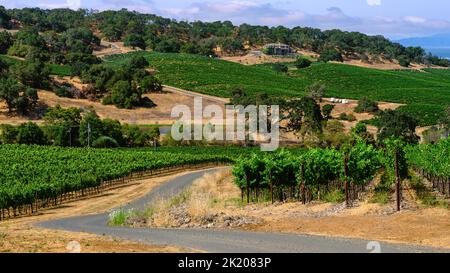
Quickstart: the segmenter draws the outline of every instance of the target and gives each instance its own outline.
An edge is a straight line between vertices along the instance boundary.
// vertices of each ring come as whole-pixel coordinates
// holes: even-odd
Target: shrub
[[[116,140],[110,137],[105,136],[101,136],[92,143],[92,147],[97,148],[115,148],[119,147],[119,145]]]
[[[57,96],[60,97],[73,98],[73,94],[66,88],[62,87],[59,87],[54,90],[56,91],[54,91]]]
[[[319,82],[315,82],[315,83],[311,85],[306,87],[306,92],[308,93],[309,97],[317,101],[321,101],[324,96],[325,96],[326,90],[326,86],[322,84]]]
[[[282,73],[286,73],[288,72],[288,68],[287,66],[282,64],[276,63],[277,64],[273,64],[272,68],[277,72]]]
[[[17,128],[12,125],[7,124],[4,124],[0,125],[0,143],[5,144],[12,144],[16,143],[17,139],[17,136],[18,132]]]
[[[22,124],[18,127],[17,140],[18,144],[33,144],[42,145],[46,144],[44,133],[40,127],[34,123],[30,122]]]
[[[141,80],[140,85],[139,87],[142,92],[142,93],[155,92],[161,92],[163,89],[161,81],[157,78],[153,76],[150,75],[145,77]]]
[[[331,114],[335,106],[330,104],[327,104],[323,106],[322,111],[323,117],[326,119],[331,119]]]
[[[368,97],[362,97],[358,102],[358,104],[354,111],[357,113],[375,113],[379,112],[379,110],[378,103],[374,101],[367,98]]]
[[[400,66],[405,67],[409,67],[410,65],[410,61],[408,57],[404,56],[400,56],[399,58],[398,56],[398,61]]]
[[[308,59],[303,57],[300,57],[296,60],[295,65],[298,69],[306,68],[310,66],[311,66],[312,62]]]
[[[334,61],[343,62],[343,58],[341,54],[341,53],[334,49],[330,49],[320,52],[320,54],[319,61],[324,62],[326,63],[330,61]]]
[[[349,122],[356,121],[356,117],[352,114],[341,113],[339,117],[340,120],[351,121]]]

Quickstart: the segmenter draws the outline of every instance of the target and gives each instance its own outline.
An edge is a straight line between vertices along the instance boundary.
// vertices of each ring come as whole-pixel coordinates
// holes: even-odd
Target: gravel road
[[[39,223],[41,227],[79,232],[85,232],[103,235],[110,235],[114,237],[152,244],[172,245],[210,252],[218,252],[239,253],[254,252],[261,253],[266,252],[299,253],[303,252],[312,253],[370,253],[373,248],[368,249],[369,241],[357,239],[337,238],[318,236],[276,233],[262,233],[258,232],[187,229],[165,229],[141,228],[111,227],[107,226],[108,213],[96,214],[62,219]],[[220,168],[198,171],[177,177],[160,186],[147,195],[122,207],[127,210],[133,208],[137,209],[142,208],[157,198],[170,196],[181,192],[194,181],[207,173],[217,172]],[[395,244],[380,242],[380,252],[441,252],[442,250],[418,246]]]

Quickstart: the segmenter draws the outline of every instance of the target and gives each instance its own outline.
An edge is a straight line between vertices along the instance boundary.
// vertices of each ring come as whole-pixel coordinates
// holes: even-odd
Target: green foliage
[[[33,144],[42,145],[46,144],[46,140],[44,136],[44,134],[42,130],[39,126],[34,123],[30,122],[22,124],[18,127],[17,132],[17,143],[20,144],[29,144],[27,145]]]
[[[351,122],[356,121],[356,117],[352,114],[342,113],[339,115],[339,118],[340,120],[349,121]]]
[[[299,134],[304,138],[308,134],[313,134],[321,132],[322,128],[322,124],[323,118],[320,107],[315,100],[309,97],[304,97],[300,99],[295,99],[287,101],[283,107],[283,112],[285,113],[283,117],[288,122],[287,127],[288,130]]]
[[[309,97],[317,101],[321,101],[324,96],[326,92],[326,88],[325,85],[324,85],[319,82],[315,82],[315,83],[311,85],[306,87],[306,92],[308,93]]]
[[[62,87],[59,87],[55,89],[54,93],[59,97],[73,98],[73,94],[66,88]]]
[[[330,104],[327,104],[322,107],[322,114],[325,119],[331,119],[331,114],[335,106]]]
[[[380,143],[388,139],[393,137],[402,139],[408,143],[418,143],[419,139],[415,132],[417,125],[417,121],[413,118],[408,115],[398,111],[391,110],[387,110],[380,113],[378,121],[378,131],[377,138]]]
[[[27,114],[36,104],[38,99],[37,90],[22,85],[15,80],[11,78],[0,78],[0,101],[3,100],[5,101],[9,111],[10,112],[16,109],[19,114]]]
[[[325,202],[336,203],[336,204],[341,203],[345,201],[345,195],[344,191],[343,191],[339,189],[335,190],[326,192],[323,196],[323,199]]]
[[[300,57],[302,56],[298,57],[295,63],[295,66],[299,69],[301,69],[306,68],[311,66],[312,62],[308,59],[304,57]]]
[[[279,73],[287,73],[288,71],[288,67],[285,65],[278,63],[276,63],[272,65],[273,70]]]
[[[124,125],[122,130],[124,142],[125,147],[143,147],[148,146],[149,142],[152,140],[150,134],[141,130],[138,126],[134,125]]]
[[[450,208],[448,201],[442,200],[443,199],[437,197],[433,190],[429,189],[424,182],[422,178],[416,175],[412,175],[412,177],[409,184],[410,184],[411,188],[415,191],[417,196],[423,206],[424,205],[430,207],[435,207]]]
[[[0,27],[5,28],[9,28],[10,24],[11,17],[8,13],[6,9],[2,6],[0,6]]]
[[[133,86],[131,86],[129,82],[125,81],[117,81],[112,87],[111,94],[109,98],[103,101],[104,104],[114,104],[116,107],[130,109],[134,106],[139,104],[141,97],[141,93]]]
[[[145,51],[146,45],[145,41],[141,35],[131,33],[124,37],[124,45],[127,46],[134,48],[137,47]]]
[[[151,75],[148,75],[143,78],[140,83],[139,88],[140,89],[142,93],[161,92],[163,88],[161,82],[155,77]]]
[[[13,43],[13,38],[11,34],[5,31],[1,31],[0,34],[0,54],[6,54]]]
[[[97,148],[115,148],[119,147],[119,145],[116,140],[110,137],[105,136],[101,136],[92,143],[92,147]]]
[[[450,138],[447,138],[440,141],[436,144],[419,145],[413,146],[409,146],[406,153],[409,164],[417,168],[437,177],[450,178]]]
[[[61,194],[72,191],[98,186],[103,181],[124,177],[134,172],[158,169],[165,167],[176,166],[187,164],[198,164],[210,162],[231,162],[236,154],[244,154],[250,151],[241,148],[237,149],[211,148],[180,148],[157,151],[150,150],[116,149],[63,148],[59,147],[14,145],[0,145],[0,198],[0,208],[15,207],[26,204],[30,204],[37,199],[55,198]]]
[[[354,128],[352,128],[350,134],[363,141],[367,144],[371,144],[375,145],[375,140],[374,135],[369,132],[368,132],[366,124],[362,122],[358,122]]]
[[[142,56],[135,56],[137,57],[133,57],[130,62],[130,66],[134,68],[135,69],[143,69],[149,66],[149,62]]]
[[[358,102],[358,104],[354,111],[357,113],[377,113],[379,110],[378,103],[374,101],[369,99],[366,97],[362,97]]]
[[[125,145],[124,144],[124,139],[122,130],[122,126],[119,121],[115,120],[108,119],[104,119],[103,121],[102,119],[102,135],[113,139],[116,145],[111,147],[116,147]]]
[[[48,84],[50,71],[48,67],[43,63],[36,61],[31,62],[25,61],[26,62],[21,62],[11,67],[11,71],[15,78],[23,84],[32,87],[37,88],[46,87]]]
[[[345,152],[348,159],[348,166],[347,164],[348,172],[348,181],[354,184],[364,185],[373,177],[380,168],[382,166],[383,160],[382,154],[372,145],[368,145],[361,141],[359,141],[349,149]]]
[[[409,57],[404,56],[400,56],[399,58],[398,56],[398,61],[400,65],[400,66],[405,67],[409,67],[410,65],[410,59],[407,58]]]
[[[450,130],[450,104],[445,110],[442,116],[439,121],[439,122],[445,129]]]
[[[88,146],[92,145],[92,142],[102,136],[103,130],[103,125],[101,120],[94,110],[90,109],[91,110],[88,110],[84,113],[82,121],[80,123],[80,137],[79,135],[81,145],[84,146]]]
[[[334,49],[327,49],[320,52],[320,56],[318,60],[326,63],[332,61],[343,62],[343,58],[340,52]]]
[[[122,210],[116,210],[109,214],[108,225],[113,226],[125,226],[127,220],[129,216],[129,212],[121,209]]]
[[[286,150],[282,150],[272,154],[254,155],[251,157],[242,158],[237,161],[233,169],[234,183],[246,192],[247,182],[252,192],[266,191],[272,189],[276,193],[280,191],[287,190],[303,185],[310,190],[314,190],[321,186],[328,188],[331,184],[336,184],[335,181],[342,181],[345,179],[352,184],[361,185],[365,185],[369,180],[373,178],[382,165],[382,154],[371,145],[367,145],[362,142],[357,142],[356,144],[348,148],[343,152],[333,149],[311,149],[298,154],[294,154]],[[343,189],[339,188],[329,192],[328,199],[342,200],[342,192],[334,191]],[[347,176],[344,176],[344,157],[347,157]]]
[[[408,174],[408,167],[406,153],[406,144],[403,140],[399,138],[392,137],[384,141],[385,149],[384,163],[385,169],[385,180],[384,184],[388,187],[396,182],[397,177],[396,170],[396,159],[398,162],[398,174],[401,180],[407,178]]]
[[[3,124],[1,125],[0,126],[0,143],[3,144],[13,144],[17,143],[17,135],[18,133],[17,128],[12,125],[8,124]]]
[[[50,107],[47,111],[44,116],[45,123],[48,124],[68,124],[73,126],[77,126],[80,124],[81,120],[81,110],[78,108],[73,107],[67,108],[63,108],[59,105],[54,106],[56,107]]]
[[[176,53],[180,51],[181,45],[180,41],[176,39],[170,38],[169,39],[165,39],[161,41],[154,46],[154,50],[158,52],[167,53]]]

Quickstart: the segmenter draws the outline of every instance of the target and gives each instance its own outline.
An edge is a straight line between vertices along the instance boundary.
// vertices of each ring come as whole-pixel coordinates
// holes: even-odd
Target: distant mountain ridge
[[[444,33],[426,37],[419,37],[409,38],[398,40],[396,41],[398,42],[404,46],[418,46],[429,49],[434,48],[450,48],[450,33]]]

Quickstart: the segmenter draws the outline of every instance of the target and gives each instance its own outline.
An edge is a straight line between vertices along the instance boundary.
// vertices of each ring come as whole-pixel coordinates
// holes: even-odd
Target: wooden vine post
[[[247,173],[245,173],[246,187],[247,203],[248,205],[250,202],[250,185]]]
[[[270,186],[271,198],[271,202],[273,205],[274,201],[274,197],[273,184],[272,175],[272,171],[270,171],[269,174]]]
[[[345,194],[346,202],[346,206],[349,207],[350,203],[349,197],[349,193],[348,176],[348,156],[347,152],[344,156],[344,184]]]
[[[302,175],[301,182],[301,188],[302,200],[303,204],[306,204],[306,200],[305,183],[305,170],[304,163],[302,163],[301,168],[301,177]]]
[[[397,206],[397,211],[400,211],[401,209],[401,192],[400,194],[401,188],[401,180],[399,170],[399,163],[398,152],[396,149],[395,154],[395,164],[396,182],[397,180],[396,187]]]

